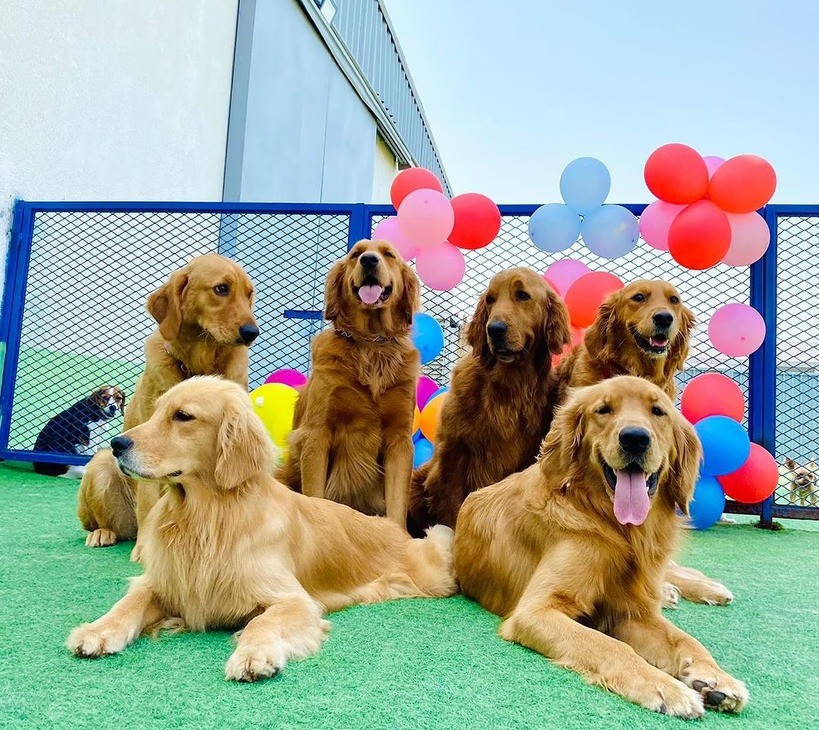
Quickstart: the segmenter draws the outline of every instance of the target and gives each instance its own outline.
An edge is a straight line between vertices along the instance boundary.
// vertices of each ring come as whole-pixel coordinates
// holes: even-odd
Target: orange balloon
[[[654,151],[647,160],[644,169],[644,178],[649,189],[658,199],[675,204],[688,204],[704,198],[707,194],[709,182],[708,170],[704,160],[695,149],[682,144],[666,144]]]
[[[728,160],[717,169],[709,184],[708,195],[723,211],[731,213],[751,213],[764,206],[774,194],[777,182],[776,174],[772,166],[763,158],[753,155],[741,155]]]
[[[709,268],[720,262],[727,253],[731,243],[732,235],[730,223],[725,213],[711,200],[700,200],[688,206],[672,221],[668,234],[669,253],[681,265],[692,270],[701,270]]]
[[[420,429],[421,417],[421,413],[417,406],[415,406],[412,427],[412,433],[414,434]]]
[[[561,353],[552,356],[552,367],[556,367],[574,348],[583,342],[585,330],[581,328],[572,325],[570,329],[571,331],[571,342],[565,345]]]
[[[432,443],[435,444],[438,429],[441,417],[441,411],[448,393],[445,392],[438,395],[428,401],[421,413],[420,420],[420,426],[423,436]]]
[[[615,275],[605,272],[591,272],[580,277],[571,285],[566,293],[565,300],[570,316],[571,324],[579,328],[584,328],[589,326],[595,321],[599,308],[608,295],[624,287],[623,282]]]

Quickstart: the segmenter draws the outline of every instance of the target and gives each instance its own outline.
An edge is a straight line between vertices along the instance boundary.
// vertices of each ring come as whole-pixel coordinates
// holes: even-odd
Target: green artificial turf
[[[126,579],[140,570],[128,561],[130,544],[95,550],[84,548],[84,536],[74,515],[76,482],[36,476],[22,465],[0,465],[0,727],[108,728],[190,727],[361,728],[595,728],[680,727],[684,721],[652,714],[596,687],[523,648],[503,642],[496,635],[497,619],[462,597],[443,600],[408,600],[351,609],[332,616],[332,633],[318,656],[290,664],[279,677],[250,686],[227,683],[222,668],[231,651],[231,636],[225,632],[144,638],[120,655],[94,661],[75,659],[62,646],[71,627],[101,615],[123,594]],[[737,596],[734,605],[724,608],[685,605],[669,617],[708,646],[726,669],[747,682],[752,702],[742,717],[707,715],[707,728],[819,728],[819,533],[790,522],[786,530],[774,534],[743,523],[689,535],[686,562],[724,580]]]

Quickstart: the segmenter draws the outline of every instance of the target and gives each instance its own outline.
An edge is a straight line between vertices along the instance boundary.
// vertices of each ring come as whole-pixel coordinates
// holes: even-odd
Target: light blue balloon
[[[603,205],[592,211],[584,217],[581,228],[582,238],[590,250],[599,256],[609,259],[615,259],[628,253],[635,247],[639,238],[639,226],[637,218],[627,209],[617,205]]]
[[[610,192],[611,180],[609,171],[601,161],[590,157],[583,157],[573,161],[566,166],[560,178],[560,192],[567,206],[580,215],[585,215],[602,205]]]
[[[557,203],[550,203],[540,207],[531,215],[529,223],[529,235],[536,246],[543,251],[552,253],[561,251],[571,246],[579,237],[581,226],[580,217],[565,205]]]
[[[425,313],[419,313],[414,316],[411,334],[413,343],[420,354],[421,363],[426,364],[435,359],[441,352],[444,346],[444,336],[442,328],[435,318]]]
[[[702,475],[696,484],[692,500],[689,505],[690,524],[696,529],[701,530],[708,529],[718,521],[724,510],[726,500],[723,488],[714,476]]]
[[[727,416],[709,416],[697,422],[694,427],[702,445],[703,451],[703,462],[701,468],[701,474],[713,476],[718,476],[732,473],[741,467],[749,457],[751,449],[748,433],[742,425]]]
[[[413,468],[417,469],[425,463],[432,457],[434,449],[433,444],[426,439],[422,437],[415,442],[413,460]]]

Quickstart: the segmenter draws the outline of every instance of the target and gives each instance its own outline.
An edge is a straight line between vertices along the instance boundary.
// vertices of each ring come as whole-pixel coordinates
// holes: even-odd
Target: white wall
[[[373,186],[371,202],[376,203],[390,203],[390,188],[398,169],[395,155],[381,137],[377,133],[374,161]]]

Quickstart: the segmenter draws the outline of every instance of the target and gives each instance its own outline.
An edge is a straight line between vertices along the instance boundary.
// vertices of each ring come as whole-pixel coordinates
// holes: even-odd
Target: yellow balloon
[[[251,391],[250,396],[256,415],[260,417],[273,441],[278,446],[285,449],[288,445],[287,438],[293,428],[293,422],[296,404],[299,393],[292,387],[279,383],[266,383]]]

